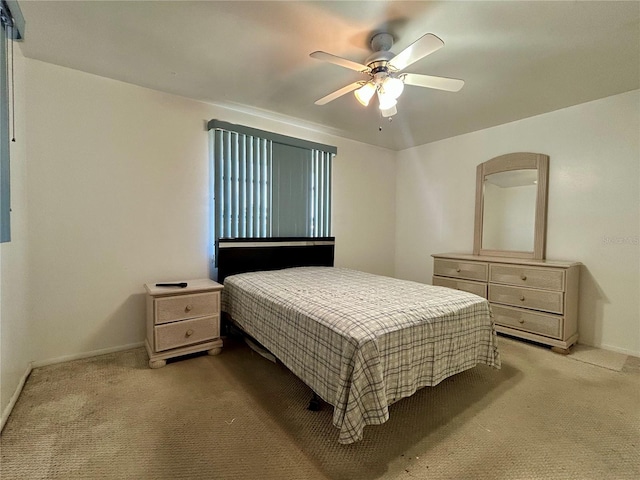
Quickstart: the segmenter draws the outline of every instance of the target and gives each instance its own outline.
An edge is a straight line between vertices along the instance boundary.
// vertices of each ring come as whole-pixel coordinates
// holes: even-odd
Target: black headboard
[[[281,237],[279,238],[255,238],[219,239],[216,245],[216,254],[218,262],[218,282],[223,283],[226,277],[234,274],[257,271],[276,270],[286,268],[306,266],[334,266],[335,237]]]

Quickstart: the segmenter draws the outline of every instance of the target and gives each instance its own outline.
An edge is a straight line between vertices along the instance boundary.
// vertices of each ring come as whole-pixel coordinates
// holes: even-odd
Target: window
[[[215,240],[219,238],[277,237],[322,237],[331,235],[331,176],[332,160],[337,148],[216,120],[210,120],[209,125],[211,154],[213,163],[213,229]]]
[[[0,0],[0,87],[1,91],[0,112],[0,242],[10,242],[10,163],[9,106],[10,94],[13,95],[13,87],[8,78],[9,64],[13,62],[13,40],[23,39],[24,29],[24,21],[16,1],[6,0]]]

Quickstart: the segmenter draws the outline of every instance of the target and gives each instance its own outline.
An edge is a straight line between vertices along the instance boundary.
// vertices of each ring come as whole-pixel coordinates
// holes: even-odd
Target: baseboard
[[[137,342],[130,344],[124,345],[97,350],[85,352],[77,354],[67,355],[46,360],[32,362],[32,367],[35,368],[61,363],[69,361],[82,359],[116,352],[128,350],[144,346],[144,342]]]
[[[2,413],[0,427],[0,434],[3,429],[18,399],[22,391],[27,379],[32,371],[33,367],[31,363],[29,363],[25,372],[21,378],[17,387],[15,391],[8,404]]]

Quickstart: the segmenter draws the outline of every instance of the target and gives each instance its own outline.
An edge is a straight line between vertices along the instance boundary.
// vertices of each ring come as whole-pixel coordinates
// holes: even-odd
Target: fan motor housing
[[[371,65],[376,64],[383,63],[386,65],[395,55],[388,51],[376,51],[366,59],[364,63],[372,69],[380,65]]]
[[[376,52],[379,51],[386,51],[390,50],[394,43],[394,39],[392,35],[383,31],[372,36],[370,43],[372,51]]]

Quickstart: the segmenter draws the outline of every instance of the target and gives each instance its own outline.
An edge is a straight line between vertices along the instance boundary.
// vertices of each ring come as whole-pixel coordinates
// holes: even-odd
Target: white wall
[[[398,154],[396,198],[396,276],[431,284],[432,268],[431,254],[449,252],[471,252],[473,245],[475,179],[476,165],[496,156],[519,151],[542,153],[550,156],[547,259],[576,260],[584,264],[581,271],[579,326],[580,342],[640,356],[640,258],[638,240],[640,233],[640,91],[634,91],[403,151]]]
[[[28,314],[29,302],[27,291],[28,252],[27,229],[26,163],[25,106],[24,75],[24,59],[20,54],[19,49],[15,49],[14,65],[15,69],[15,134],[16,142],[11,144],[11,219],[12,237],[11,242],[0,244],[0,411],[4,422],[8,413],[7,407],[16,390],[16,386],[23,381],[33,354],[31,338],[41,333],[36,324]]]
[[[207,276],[211,237],[210,232],[208,136],[205,125],[212,117],[338,146],[338,155],[334,162],[334,233],[337,238],[336,264],[389,275],[393,273],[394,229],[395,206],[395,152],[232,111],[26,58],[28,106],[27,110],[29,227],[31,316],[40,328],[33,360],[47,360],[139,342],[144,339],[144,283]]]

